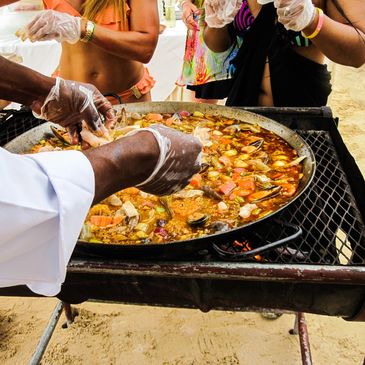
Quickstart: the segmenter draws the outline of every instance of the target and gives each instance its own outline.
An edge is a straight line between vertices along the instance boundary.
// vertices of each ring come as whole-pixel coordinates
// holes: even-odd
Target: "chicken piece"
[[[104,135],[100,137],[95,135],[94,133],[89,130],[85,122],[83,120],[82,125],[82,129],[80,133],[81,136],[83,141],[88,143],[91,147],[97,147],[111,142],[112,141],[112,137],[111,137],[109,132],[107,131]]]

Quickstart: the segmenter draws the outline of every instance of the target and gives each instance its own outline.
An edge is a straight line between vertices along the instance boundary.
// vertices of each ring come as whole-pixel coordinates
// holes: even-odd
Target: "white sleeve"
[[[93,169],[88,159],[79,151],[46,152],[30,155],[17,155],[0,148],[0,287],[19,285],[27,285],[33,292],[43,295],[52,296],[58,293],[65,278],[67,265],[75,245],[88,210],[93,200],[95,184]]]

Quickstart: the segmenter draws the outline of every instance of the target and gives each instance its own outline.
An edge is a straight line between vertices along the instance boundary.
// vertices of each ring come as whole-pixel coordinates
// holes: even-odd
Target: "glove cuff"
[[[142,128],[135,130],[128,133],[124,136],[130,136],[135,134],[141,131],[147,131],[151,133],[152,133],[155,138],[158,145],[160,151],[158,160],[154,169],[150,176],[147,179],[135,186],[139,188],[153,180],[161,168],[165,163],[169,149],[171,144],[170,140],[160,134],[158,131],[151,128]]]
[[[48,103],[52,100],[57,100],[59,97],[59,93],[61,82],[63,79],[59,77],[56,77],[56,82],[50,90],[47,96],[44,101],[42,106],[40,110],[40,114],[37,113],[32,110],[32,113],[36,118],[41,119],[47,119],[46,107]]]
[[[314,31],[314,32],[307,36],[308,35],[305,35],[303,31],[301,33],[304,38],[311,39],[315,38],[318,35],[322,28],[324,21],[324,14],[323,10],[319,8],[315,8],[314,14],[312,19],[310,23],[308,24],[310,24],[314,21],[316,13],[317,11],[318,15],[318,22],[315,30]]]

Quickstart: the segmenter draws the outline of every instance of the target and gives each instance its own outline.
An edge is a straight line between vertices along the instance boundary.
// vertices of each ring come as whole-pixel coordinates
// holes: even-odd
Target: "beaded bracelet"
[[[308,39],[312,39],[316,37],[318,35],[322,28],[324,21],[324,14],[323,10],[317,7],[315,8],[318,13],[319,19],[318,17],[318,22],[316,28],[313,33],[307,36],[305,35],[303,31],[301,33],[304,38]]]
[[[92,38],[94,33],[95,27],[95,23],[94,23],[91,21],[87,20],[86,27],[86,31],[84,37],[80,39],[81,41],[86,43],[90,41]]]

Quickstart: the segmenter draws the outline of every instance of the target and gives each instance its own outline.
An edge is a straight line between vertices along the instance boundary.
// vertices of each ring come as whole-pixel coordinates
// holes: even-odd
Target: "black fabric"
[[[312,107],[324,106],[331,91],[330,76],[326,66],[314,62],[296,53],[290,44],[289,34],[281,24],[277,22],[275,9],[272,3],[263,6],[250,29],[243,38],[243,43],[236,57],[232,62],[236,69],[233,80],[231,91],[228,96],[226,106],[257,106],[262,83],[262,77],[267,57],[269,61],[271,83],[274,106],[299,107],[303,106]]]
[[[326,105],[328,97],[331,92],[331,86],[330,81],[331,77],[327,69],[327,65],[322,65],[314,62],[300,55],[290,48],[285,48],[274,54],[270,52],[269,56],[270,74],[272,89],[274,105],[279,107],[283,106],[290,107],[318,107]]]
[[[234,75],[232,88],[227,100],[226,105],[233,106],[257,106],[258,97],[261,89],[261,84],[263,72],[268,50],[275,27],[275,13],[270,11],[271,3],[262,7],[260,12],[253,23],[251,27],[243,39],[243,42],[236,57],[232,62],[236,70]]]
[[[186,88],[190,90],[195,91],[195,97],[203,99],[223,99],[227,97],[230,91],[232,84],[232,79],[228,79],[226,80],[222,80],[209,82],[205,84],[199,85],[187,85]]]

